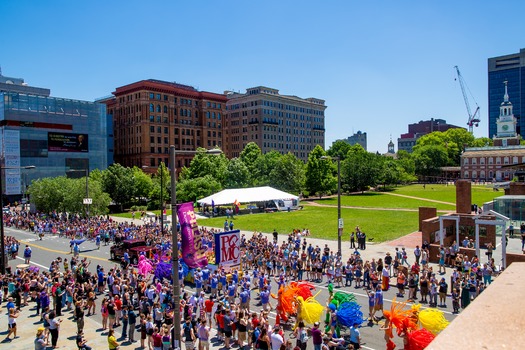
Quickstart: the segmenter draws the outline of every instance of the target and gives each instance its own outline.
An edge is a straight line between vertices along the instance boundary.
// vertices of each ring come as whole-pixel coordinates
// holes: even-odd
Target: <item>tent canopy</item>
[[[263,202],[273,200],[278,200],[293,199],[298,200],[298,196],[278,190],[268,186],[264,186],[262,187],[243,188],[235,189],[228,189],[224,190],[202,199],[198,200],[199,205],[200,204],[212,205],[212,200],[215,206],[222,205],[226,205],[231,204],[237,201],[240,203]]]

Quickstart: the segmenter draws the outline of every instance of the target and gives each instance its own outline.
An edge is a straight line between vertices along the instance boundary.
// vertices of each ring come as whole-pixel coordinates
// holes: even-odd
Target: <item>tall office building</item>
[[[365,149],[363,150],[367,150],[367,134],[368,133],[359,131],[345,139],[340,140],[336,140],[334,143],[338,141],[343,141],[348,143],[351,145],[359,144],[360,145]]]
[[[0,76],[0,148],[1,166],[13,168],[6,169],[4,177],[4,193],[12,198],[19,196],[33,179],[66,175],[69,170],[89,171],[96,169],[105,169],[112,160],[111,131],[108,126],[105,104],[63,98],[51,97],[49,89],[28,86],[22,79]],[[36,166],[30,170],[19,169],[28,166]]]
[[[517,134],[522,134],[522,130],[525,130],[525,120],[524,116],[525,108],[525,49],[521,49],[519,53],[490,58],[488,60],[488,106],[489,110],[488,137],[492,138],[497,132],[497,122],[500,112],[501,96],[503,96],[506,86],[510,92],[510,101],[513,105],[514,115],[517,121],[516,130]],[[507,81],[507,85],[503,82]]]
[[[116,88],[112,97],[102,100],[107,106],[109,114],[113,116],[114,139],[115,146],[114,153],[115,162],[119,163],[124,166],[139,166],[157,167],[163,162],[169,165],[169,147],[174,144],[177,150],[194,150],[200,147],[209,149],[218,146],[227,154],[226,136],[224,132],[226,105],[226,97],[221,94],[199,91],[191,86],[157,80],[150,79],[136,82]],[[189,165],[193,156],[180,154],[177,158],[177,169]]]
[[[300,159],[306,161],[310,152],[317,145],[321,145],[324,149],[325,137],[325,101],[317,98],[302,98],[295,96],[279,94],[279,90],[262,86],[247,89],[245,94],[228,91],[224,92],[227,98],[228,128],[230,143],[230,152],[233,157],[238,157],[243,148],[250,142],[256,142],[264,153],[275,150],[283,154],[290,152]]]

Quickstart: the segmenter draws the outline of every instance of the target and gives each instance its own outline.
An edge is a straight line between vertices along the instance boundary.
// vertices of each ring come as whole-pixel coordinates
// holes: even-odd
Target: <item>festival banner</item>
[[[206,255],[207,247],[203,245],[202,235],[198,228],[197,222],[192,202],[189,202],[177,205],[177,214],[180,226],[182,241],[181,249],[182,253],[182,258],[189,268],[194,268],[207,266],[208,262]]]
[[[221,232],[215,234],[215,252],[216,264],[219,265],[227,270],[240,266],[240,230],[232,230],[234,231]]]

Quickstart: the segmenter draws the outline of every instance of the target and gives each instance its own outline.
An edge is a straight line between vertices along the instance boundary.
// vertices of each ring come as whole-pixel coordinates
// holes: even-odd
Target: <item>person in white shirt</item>
[[[276,326],[273,331],[271,337],[270,336],[271,346],[272,350],[279,350],[284,341],[283,337],[279,334],[280,328],[279,326]]]

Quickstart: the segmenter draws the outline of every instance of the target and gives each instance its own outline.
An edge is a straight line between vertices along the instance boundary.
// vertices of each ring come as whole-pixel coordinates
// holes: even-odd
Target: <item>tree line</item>
[[[484,138],[476,139],[464,129],[451,129],[445,132],[435,132],[419,138],[412,154],[401,150],[394,156],[367,152],[359,145],[351,145],[343,141],[336,141],[326,152],[319,144],[309,154],[306,164],[290,153],[284,154],[274,151],[263,154],[257,143],[251,142],[243,149],[238,158],[228,159],[223,155],[208,154],[204,148],[198,149],[189,166],[182,169],[177,180],[177,202],[194,201],[227,188],[242,188],[267,185],[288,192],[305,196],[320,196],[337,193],[337,157],[340,163],[341,188],[343,192],[364,191],[372,187],[386,187],[415,181],[419,177],[434,176],[440,173],[440,167],[458,165],[462,149],[466,146],[481,146],[490,144],[490,139]],[[124,167],[116,163],[103,170],[93,170],[87,179],[89,193],[92,203],[89,207],[90,215],[106,214],[111,203],[121,210],[146,203],[150,209],[158,209],[161,201],[167,202],[171,197],[171,181],[169,169],[162,163],[152,175],[137,167]],[[44,178],[33,181],[28,190],[32,201],[40,211],[47,212],[56,210],[82,214],[87,212],[82,200],[86,195],[86,179],[72,179],[62,176],[53,178]]]

